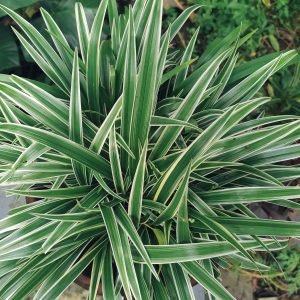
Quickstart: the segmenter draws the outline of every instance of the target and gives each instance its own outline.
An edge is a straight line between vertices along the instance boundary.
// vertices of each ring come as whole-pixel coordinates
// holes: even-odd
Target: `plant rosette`
[[[273,251],[286,247],[289,237],[300,236],[300,223],[257,218],[248,207],[252,203],[264,201],[288,208],[299,209],[300,187],[289,187],[287,182],[299,178],[299,167],[281,165],[277,163],[299,157],[300,119],[293,115],[264,116],[264,105],[271,100],[257,96],[259,90],[273,73],[298,60],[297,50],[284,51],[236,66],[238,48],[252,36],[237,28],[223,39],[213,42],[199,58],[193,58],[193,50],[197,36],[197,31],[184,50],[176,49],[173,40],[189,17],[201,5],[190,6],[162,33],[163,0],[138,0],[119,15],[116,0],[102,0],[90,28],[87,22],[83,6],[77,2],[75,9],[79,46],[74,50],[48,12],[40,9],[52,43],[17,13],[1,5],[1,9],[11,17],[16,25],[14,31],[21,44],[49,79],[49,84],[13,75],[0,77],[0,151],[1,185],[7,187],[7,193],[42,199],[12,210],[7,218],[0,220],[0,298],[19,300],[33,293],[35,300],[55,299],[91,265],[89,300],[95,299],[100,282],[104,299],[116,299],[123,294],[128,299],[194,299],[190,277],[204,287],[212,299],[235,299],[219,281],[219,268],[226,268],[237,262],[245,269],[266,272],[270,268],[254,259],[257,251]],[[110,35],[104,41],[101,34],[104,22],[108,24]]]

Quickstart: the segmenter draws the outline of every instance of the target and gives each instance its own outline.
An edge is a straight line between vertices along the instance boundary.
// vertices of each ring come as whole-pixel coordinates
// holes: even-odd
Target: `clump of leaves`
[[[192,38],[183,54],[178,53],[172,46],[173,40],[191,13],[200,6],[192,6],[183,13],[162,33],[162,0],[148,1],[138,0],[120,16],[115,0],[102,0],[91,28],[87,24],[82,4],[76,4],[76,16],[80,50],[72,48],[48,12],[41,10],[52,43],[48,42],[37,30],[16,13],[2,6],[19,27],[14,30],[20,42],[51,81],[51,85],[15,76],[1,77],[0,89],[1,185],[15,186],[7,191],[11,194],[29,196],[41,200],[12,210],[9,217],[0,221],[0,298],[18,300],[38,289],[34,299],[56,299],[88,266],[92,267],[89,299],[95,299],[97,288],[101,280],[104,299],[114,299],[123,293],[128,299],[194,299],[191,278],[202,285],[213,298],[234,299],[218,280],[218,268],[228,266],[234,261],[246,268],[264,271],[269,267],[254,261],[254,251],[271,251],[285,247],[286,241],[275,237],[300,236],[300,223],[259,219],[246,207],[251,202],[268,201],[284,207],[299,208],[299,204],[292,200],[300,198],[300,188],[285,186],[286,182],[299,177],[299,167],[276,164],[299,156],[299,145],[294,144],[300,137],[300,118],[292,115],[265,117],[261,110],[270,98],[256,98],[257,92],[270,76],[297,57],[297,52],[293,50],[235,68],[238,47],[247,41],[249,36],[238,37],[240,30],[235,30],[220,42],[213,42],[195,63],[191,58],[197,35]],[[101,32],[106,15],[110,25],[110,37],[102,41]]]

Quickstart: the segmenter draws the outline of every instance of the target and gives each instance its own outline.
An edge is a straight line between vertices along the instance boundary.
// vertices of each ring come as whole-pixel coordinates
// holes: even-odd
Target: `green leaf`
[[[191,171],[191,164],[189,164],[187,173],[185,176],[184,181],[187,180],[187,181],[184,186],[184,190],[181,197],[182,197],[178,210],[177,220],[176,227],[176,238],[178,243],[187,243],[191,241],[191,235],[189,227],[189,223],[188,204],[187,198],[188,192],[188,179],[185,178],[190,176],[188,175]]]
[[[142,295],[141,292],[134,265],[130,247],[127,235],[123,232],[120,232],[121,243],[123,248],[123,253],[126,270],[128,278],[130,278],[130,283],[132,292],[135,298],[140,300],[145,299]]]
[[[7,260],[12,259],[11,255],[15,254],[20,255],[20,250],[26,252],[26,250],[29,250],[29,255],[32,254],[30,250],[32,245],[37,244],[40,248],[42,240],[45,240],[46,236],[54,229],[55,223],[40,219],[34,218],[31,222],[27,223],[20,228],[14,231],[13,235],[9,235],[1,240],[1,245],[0,254],[1,260]],[[66,210],[69,206],[60,204],[60,206],[52,210],[53,213],[62,212]],[[16,257],[20,259],[20,256]],[[26,257],[26,254],[23,255]],[[36,251],[37,249],[33,250]]]
[[[102,29],[108,3],[108,0],[103,0],[99,6],[92,27],[89,39],[87,54],[86,70],[87,80],[87,86],[89,105],[89,109],[92,111],[100,112],[100,71],[99,67],[100,61],[100,45]],[[91,117],[94,123],[98,125],[100,121],[98,116],[92,114]]]
[[[117,145],[115,127],[113,126],[110,133],[109,138],[109,152],[112,174],[116,191],[120,193],[120,192],[124,193],[124,184],[119,154]]]
[[[244,135],[240,135],[239,140],[238,147],[233,140],[221,150],[224,152],[215,158],[222,161],[225,155],[227,159],[236,161],[244,159],[246,162],[246,159],[257,154],[258,153],[267,149],[278,146],[282,144],[292,143],[292,142],[298,140],[300,123],[299,121],[295,121],[287,124],[278,125],[273,128],[269,129],[256,131],[248,133]]]
[[[292,159],[296,159],[299,157],[300,145],[295,144],[297,145],[289,145],[282,147],[274,149],[267,150],[259,153],[245,160],[246,163],[249,164],[255,163],[255,165],[261,165],[263,166],[268,164],[292,160]]]
[[[128,38],[126,50],[126,62],[124,68],[123,88],[123,102],[121,118],[121,133],[122,137],[127,144],[130,145],[130,139],[132,127],[133,113],[135,99],[136,87],[136,75],[137,71],[135,35],[133,19],[131,10],[129,10],[129,23]]]
[[[240,188],[229,188],[221,190],[211,191],[198,194],[207,204],[212,205],[224,204],[241,203],[259,202],[261,201],[297,199],[300,195],[300,188],[294,187],[244,187]]]
[[[276,52],[279,51],[280,51],[280,46],[278,41],[276,37],[272,34],[269,35],[269,40],[273,48]]]
[[[44,21],[51,36],[52,40],[54,43],[59,53],[69,70],[73,69],[72,68],[72,60],[70,56],[69,58],[68,52],[73,53],[73,51],[70,47],[65,37],[58,26],[54,20],[48,12],[42,8],[40,9]]]
[[[78,222],[87,221],[93,214],[88,212],[85,212],[81,213],[77,213],[53,214],[36,214],[38,213],[32,214],[37,217],[49,220],[54,220],[66,222]]]
[[[126,265],[124,255],[122,249],[121,239],[120,234],[115,216],[112,208],[101,206],[101,211],[103,218],[107,231],[109,238],[111,247],[114,257],[115,262],[121,279],[126,296],[129,299],[131,299],[130,286],[128,275],[126,271]]]
[[[165,265],[163,266],[162,267],[162,275],[164,279],[164,282],[168,282],[168,285],[166,285],[166,289],[168,292],[169,297],[172,299],[180,299],[179,291],[177,285],[177,280],[179,279],[174,277],[174,273],[172,271],[171,265]]]
[[[153,280],[152,282],[153,288],[153,292],[156,299],[167,300],[169,299],[169,297],[164,285],[163,284],[163,283],[156,280]]]
[[[195,10],[199,9],[202,5],[193,5],[184,10],[180,15],[170,26],[170,40],[171,42],[180,30],[189,17]]]
[[[39,284],[43,282],[43,280],[47,278],[52,272],[62,264],[64,263],[68,265],[72,259],[68,258],[70,259],[59,260],[58,262],[53,263],[51,267],[46,267],[39,270],[30,275],[25,281],[22,285],[22,288],[17,288],[10,297],[10,299],[18,299],[23,298],[35,289]],[[74,256],[73,254],[73,258],[74,260]]]
[[[269,62],[285,53],[289,52],[289,50],[285,50],[279,52],[271,53],[244,63],[240,65],[235,68],[231,77],[229,81],[229,84],[236,82],[250,74],[254,72],[258,69],[269,63]],[[296,58],[295,60],[294,58],[289,64],[295,63]]]
[[[106,300],[112,300],[116,299],[114,291],[114,283],[113,272],[112,259],[112,255],[110,249],[107,249],[104,261],[103,268],[103,277],[102,281],[103,289],[103,299]],[[88,297],[90,298],[88,299],[96,299],[94,298]]]
[[[281,115],[279,116],[272,116],[255,119],[244,122],[237,125],[228,132],[226,136],[235,135],[241,133],[243,133],[249,130],[257,128],[261,126],[274,124],[278,122],[285,121],[290,121],[295,120],[299,118],[298,116],[288,115]]]
[[[179,299],[188,299],[195,300],[195,296],[193,290],[190,278],[186,272],[177,264],[172,264],[171,266],[170,264],[171,271],[175,280],[176,288],[178,296],[179,294]]]
[[[188,66],[189,66],[196,61],[197,58],[184,62],[181,64],[172,69],[163,75],[161,78],[160,84],[162,85],[163,84],[167,81],[169,80],[176,75],[188,68]]]
[[[26,149],[20,155],[15,161],[13,165],[12,165],[10,169],[5,176],[2,176],[0,180],[0,184],[11,178],[17,169],[21,167],[25,162],[29,164],[34,161],[49,150],[49,148],[42,145],[34,142]]]
[[[199,28],[198,28],[193,35],[186,48],[184,52],[181,60],[180,65],[182,65],[187,62],[190,61],[192,56],[195,45],[199,32]],[[183,82],[186,78],[188,71],[188,66],[187,66],[177,74],[174,83],[174,91],[177,88],[179,83]]]
[[[78,36],[80,47],[83,62],[86,62],[88,49],[89,37],[89,29],[86,17],[82,3],[78,2],[75,5],[75,9],[76,23]]]
[[[240,34],[247,29],[248,25],[242,24],[241,25],[237,27],[231,32],[223,38],[221,39],[217,37],[208,45],[204,52],[201,56],[198,63],[199,65],[203,65],[208,62],[212,59],[217,56],[221,53],[230,48],[231,45],[238,39]],[[255,30],[250,33],[250,37],[254,34],[256,30]],[[242,44],[242,41],[240,41],[240,44]],[[245,38],[247,41],[247,36]]]
[[[116,0],[109,0],[108,5],[108,9],[109,21],[111,28],[114,22],[116,23],[119,17],[118,12]]]
[[[143,9],[145,5],[145,1],[141,0],[136,0],[134,3],[132,11],[133,13],[135,23],[138,24],[143,11]]]
[[[110,263],[111,265],[111,256],[108,255],[108,251],[104,248],[102,251],[97,253],[93,261],[93,265],[92,270],[90,287],[89,292],[89,300],[96,300],[98,289],[99,286],[102,273],[103,273],[103,293],[105,293],[105,287],[106,283],[105,280],[106,276],[109,276],[109,269],[107,269],[107,264]],[[104,298],[105,300],[105,295]],[[108,256],[107,260],[107,256]]]
[[[70,121],[69,128],[69,139],[81,145],[84,145],[83,140],[82,116],[81,104],[80,85],[79,73],[78,58],[77,48],[75,52],[73,64],[72,78],[71,89],[70,104],[69,123]],[[75,175],[79,184],[86,184],[87,181],[86,176],[86,171],[85,167],[81,164],[76,162],[77,161],[72,161],[72,163]]]
[[[125,199],[112,190],[106,182],[101,176],[100,174],[96,173],[94,175],[99,184],[108,194],[121,201],[121,202],[125,201]]]
[[[47,108],[47,111],[51,111],[55,115],[60,118],[63,122],[69,125],[69,108],[61,99],[57,98],[48,92],[43,87],[39,87],[36,83],[32,83],[30,80],[21,78],[14,75],[12,77],[12,81],[18,85],[24,92],[28,94],[39,102]],[[94,138],[97,128],[88,120],[82,115],[83,128],[84,132],[84,138],[90,141]]]
[[[267,235],[274,236],[279,236],[291,237],[293,236],[298,237],[300,233],[300,226],[298,222],[284,221],[280,221],[264,219],[250,218],[228,217],[214,217],[215,220],[220,223],[230,231],[233,233],[241,235],[260,235],[264,236]],[[149,252],[150,257],[151,259],[151,253]]]
[[[247,258],[251,260],[250,261],[254,262],[253,258],[252,257],[244,248],[240,243],[240,241],[229,231],[221,224],[208,217],[204,215],[201,215],[201,219],[204,224],[213,231],[231,244],[238,250]]]
[[[13,74],[10,78],[12,82],[16,84],[16,86],[20,88],[25,93],[36,99],[43,105],[47,107],[47,110],[49,110],[59,117],[61,119],[68,119],[68,106],[60,99],[62,95],[61,94],[58,98],[46,90],[44,86],[40,86],[35,82],[30,81],[32,80],[22,78]]]
[[[125,141],[120,134],[116,133],[117,142],[120,147],[128,153],[128,155],[132,157],[132,158],[136,158],[135,157],[133,153],[126,142]]]
[[[36,51],[34,47],[30,45],[30,44],[16,29],[12,28],[15,34],[21,43],[22,45],[32,58],[35,62],[48,77],[50,79],[59,87],[64,94],[68,94],[68,88],[67,88],[65,83],[63,83],[61,77],[60,79],[58,75],[51,65],[47,63],[47,61]]]
[[[43,198],[52,199],[50,198],[59,199],[66,199],[79,198],[84,196],[90,192],[91,188],[91,186],[76,186],[78,187],[73,187],[63,188],[55,190],[54,189],[42,190],[29,190],[25,191],[21,190],[12,190],[14,189],[9,190],[9,193],[20,195],[37,198]]]
[[[142,3],[137,2],[133,9],[133,14],[135,18],[134,20],[136,25],[137,25],[135,29],[136,33],[137,49],[140,51],[139,49],[141,48],[142,40],[143,40],[146,33],[147,28],[147,24],[149,21],[153,5],[153,2],[149,1]],[[137,11],[136,8],[140,8],[140,11]]]
[[[214,83],[215,85],[219,85],[219,86],[215,92],[214,92],[212,97],[205,104],[205,108],[212,108],[219,99],[220,95],[223,93],[224,89],[225,88],[232,73],[234,67],[238,58],[238,55],[236,54],[238,46],[239,46],[239,35],[231,54],[226,63],[219,74]]]
[[[49,265],[49,269],[46,264],[46,273],[45,275],[46,279],[45,281],[43,277],[37,277],[42,283],[42,284],[38,290],[34,297],[35,300],[38,299],[42,295],[47,292],[48,288],[53,285],[56,281],[60,279],[61,275],[67,271],[78,259],[84,249],[84,245],[83,248],[80,242],[76,247],[76,251],[73,252],[65,258],[64,262],[62,263],[57,267],[52,267],[52,260],[56,258],[54,254],[50,254],[48,255],[49,259],[44,263],[43,260],[40,265],[43,267],[45,266],[45,263]],[[65,251],[65,249],[63,249],[59,251]],[[74,251],[74,245],[72,248],[73,248]]]
[[[69,222],[61,222],[51,234],[47,238],[42,247],[43,247],[44,252],[46,253],[57,244],[66,237],[67,234],[69,233],[73,226],[73,224]],[[101,202],[106,194],[104,192],[101,188],[97,187],[81,200],[81,205],[88,208],[93,208],[93,207]],[[68,212],[72,213],[76,213],[82,210],[82,208],[77,204]]]
[[[148,147],[147,143],[145,143],[135,172],[129,198],[128,209],[128,214],[131,218],[136,226],[138,227],[140,222],[142,207],[142,202],[144,190],[144,182],[146,167],[147,145]]]
[[[81,251],[76,251],[75,254],[70,255],[70,253],[74,251],[74,247],[67,250],[66,249],[60,250],[54,255],[53,254],[47,255],[42,254],[34,256],[22,264],[18,264],[18,269],[13,273],[14,278],[14,282],[10,280],[6,282],[6,283],[1,290],[1,297],[5,297],[16,292],[20,286],[20,284],[24,284],[24,289],[22,289],[22,292],[28,288],[28,290],[24,293],[29,293],[39,282],[43,282],[44,276],[47,277],[50,270],[55,270],[55,267],[62,263],[66,266],[70,260],[74,262],[77,258]],[[46,273],[40,270],[41,267],[47,269]],[[51,267],[49,271],[48,265],[51,264]],[[78,246],[76,246],[77,250],[81,250]],[[37,276],[32,272],[38,273]],[[19,284],[14,284],[16,282]]]
[[[159,55],[162,15],[162,1],[158,0],[153,2],[151,13],[149,19],[145,36],[137,80],[137,84],[136,91],[132,121],[132,126],[130,142],[130,146],[138,160],[139,157],[139,145],[144,145],[146,141],[149,129],[151,116],[153,112],[155,101],[155,88]]]
[[[90,146],[90,149],[95,152],[99,154],[101,151],[105,142],[109,135],[110,131],[114,124],[117,118],[122,107],[122,97],[120,97],[116,102],[115,104],[105,119],[105,120],[101,125],[96,134]]]
[[[160,49],[158,65],[158,68],[156,82],[156,87],[157,93],[161,84],[162,85],[163,84],[162,79],[163,74],[166,67],[166,64],[167,56],[170,44],[170,31],[169,29],[163,39],[162,45]]]
[[[4,185],[9,186],[7,185],[27,184],[48,183],[56,179],[56,177],[69,175],[73,173],[73,171],[70,165],[65,165],[58,163],[53,163],[47,162],[45,163],[32,163],[28,166],[24,166],[15,171],[13,175],[11,175],[9,179],[6,180]],[[8,172],[4,172],[1,174],[4,178],[8,176],[9,169],[11,168],[7,168]]]

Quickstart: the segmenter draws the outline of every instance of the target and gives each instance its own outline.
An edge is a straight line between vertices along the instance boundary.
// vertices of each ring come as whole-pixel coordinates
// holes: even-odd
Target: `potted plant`
[[[48,13],[42,9],[42,15],[52,42],[48,42],[41,33],[16,13],[1,5],[1,9],[13,18],[17,25],[14,30],[20,42],[47,76],[51,83],[39,82],[13,75],[0,84],[0,105],[2,114],[0,128],[1,184],[9,188],[7,193],[32,197],[40,200],[12,210],[10,216],[0,221],[0,298],[19,300],[34,292],[34,299],[55,299],[89,267],[90,271],[89,299],[95,299],[100,284],[104,299],[110,300],[122,295],[129,299],[193,299],[192,281],[201,284],[213,299],[234,299],[218,280],[219,269],[238,262],[247,269],[266,271],[268,267],[254,260],[255,251],[272,251],[287,246],[287,237],[300,235],[300,223],[259,219],[247,208],[250,203],[264,201],[285,207],[300,208],[294,200],[300,197],[300,188],[286,186],[285,182],[299,177],[299,167],[279,165],[278,162],[299,157],[299,145],[293,145],[300,137],[300,122],[298,117],[290,115],[263,116],[263,105],[271,99],[257,97],[258,91],[272,74],[283,67],[294,62],[298,55],[296,51],[288,51],[264,57],[235,67],[238,47],[251,37],[238,28],[222,40],[214,42],[197,61],[191,59],[197,34],[193,37],[184,51],[179,51],[172,45],[175,37],[191,13],[198,9],[199,5],[188,8],[171,24],[166,32],[162,32],[162,0],[148,1],[138,0],[119,16],[116,1],[102,0],[91,28],[87,24],[82,4],[76,4],[76,10],[79,50],[71,48],[61,31]],[[107,40],[101,40],[101,31],[106,17],[108,21],[111,35]]]

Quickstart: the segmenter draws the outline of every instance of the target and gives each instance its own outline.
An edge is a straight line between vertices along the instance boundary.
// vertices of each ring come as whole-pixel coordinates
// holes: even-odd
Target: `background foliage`
[[[200,29],[196,47],[195,56],[199,56],[210,42],[212,42],[217,37],[221,38],[227,35],[242,23],[248,32],[256,31],[252,37],[239,50],[240,54],[239,63],[277,51],[298,48],[300,44],[300,2],[296,0],[229,0],[220,1],[216,0],[187,0],[179,2],[183,5],[189,5],[197,3],[205,4],[205,5],[192,20],[182,35],[181,44],[186,42],[199,26]],[[273,76],[269,82],[265,87],[264,94],[270,96],[277,98],[276,104],[272,105],[272,111],[277,113],[290,111],[288,112],[299,113],[300,109],[299,76],[297,67],[293,66]],[[167,16],[166,22],[171,22],[178,14],[180,9],[173,7],[165,12]]]
[[[200,3],[205,5],[191,20],[187,25],[178,43],[184,46],[198,27],[200,28],[194,55],[199,56],[210,42],[217,37],[223,38],[242,23],[248,32],[256,31],[251,39],[246,42],[240,49],[240,57],[238,63],[276,51],[299,48],[300,42],[300,2],[296,0],[279,0],[275,1],[267,0],[226,0],[222,1],[212,0],[185,0],[177,3],[184,6]],[[37,27],[41,26],[42,20],[38,8],[42,6],[51,13],[54,19],[61,27],[71,45],[77,44],[77,37],[75,31],[74,6],[75,0],[53,0],[49,1],[43,0],[39,1],[31,0],[0,0],[0,3],[19,11]],[[43,76],[26,52],[18,44],[10,28],[11,20],[0,12],[0,40],[4,42],[0,43],[0,71],[8,74],[15,73],[24,76],[41,80]],[[273,76],[262,91],[263,95],[272,96],[277,100],[270,108],[273,113],[300,113],[300,86],[297,66],[293,66]],[[87,7],[88,23],[92,20],[100,0],[82,0],[83,5]],[[165,26],[174,20],[181,11],[177,6],[165,10]],[[119,1],[124,3],[129,1]]]
[[[195,54],[197,57],[206,48],[207,44],[217,37],[221,38],[225,36],[242,23],[251,31],[256,30],[255,35],[240,48],[240,62],[277,51],[298,48],[300,44],[300,2],[296,0],[226,0],[222,1],[212,0],[185,0],[179,2],[184,6],[201,3],[205,5],[186,26],[182,43],[186,43],[198,27],[200,28]],[[43,23],[38,9],[41,5],[50,12],[56,22],[62,26],[69,42],[74,45],[77,39],[75,32],[74,7],[75,0],[53,0],[49,1],[43,0],[0,0],[0,3],[13,9],[17,9],[37,27]],[[28,72],[31,77],[36,75],[32,69],[28,71],[28,63],[32,62],[25,51],[19,51],[16,39],[10,30],[11,20],[0,12],[0,40],[5,42],[0,44],[0,72],[12,73],[11,68],[16,67],[21,69],[12,71]],[[285,105],[290,105],[289,99],[295,97],[299,100],[298,88],[289,89],[290,85],[298,87],[299,82],[295,82],[293,74],[296,69],[292,69],[275,78],[266,90],[272,97],[274,94],[285,101]],[[88,7],[88,21],[92,20],[100,0],[82,0],[84,7]],[[177,6],[165,10],[165,24],[172,22],[181,11]],[[283,95],[282,88],[287,94]],[[131,1],[118,1],[126,3]],[[281,106],[282,110],[287,108]]]
[[[42,0],[38,1],[34,0],[21,1],[0,0],[0,3],[18,11],[21,15],[31,22],[36,28],[42,27],[41,33],[50,41],[49,36],[46,35],[46,30],[38,7],[44,7],[52,16],[59,26],[61,26],[64,33],[69,43],[73,46],[78,44],[77,39],[74,11],[75,0],[50,0],[52,1]],[[0,17],[0,40],[5,39],[6,43],[1,43],[0,48],[0,72],[9,74],[13,73],[27,77],[41,80],[46,79],[40,70],[33,61],[17,40],[10,27],[14,24],[12,20],[1,12]],[[83,0],[82,2],[85,7],[87,7],[86,12],[89,25],[92,21],[100,1],[98,0]]]
[[[300,249],[299,245],[295,244],[282,250],[275,254],[276,260],[268,254],[264,254],[261,258],[261,262],[265,264],[270,266],[270,270],[263,275],[256,273],[248,273],[248,275],[253,276],[257,279],[260,286],[256,292],[257,294],[268,293],[272,295],[280,295],[283,297],[287,295],[290,297],[294,296],[299,295],[300,283]]]

